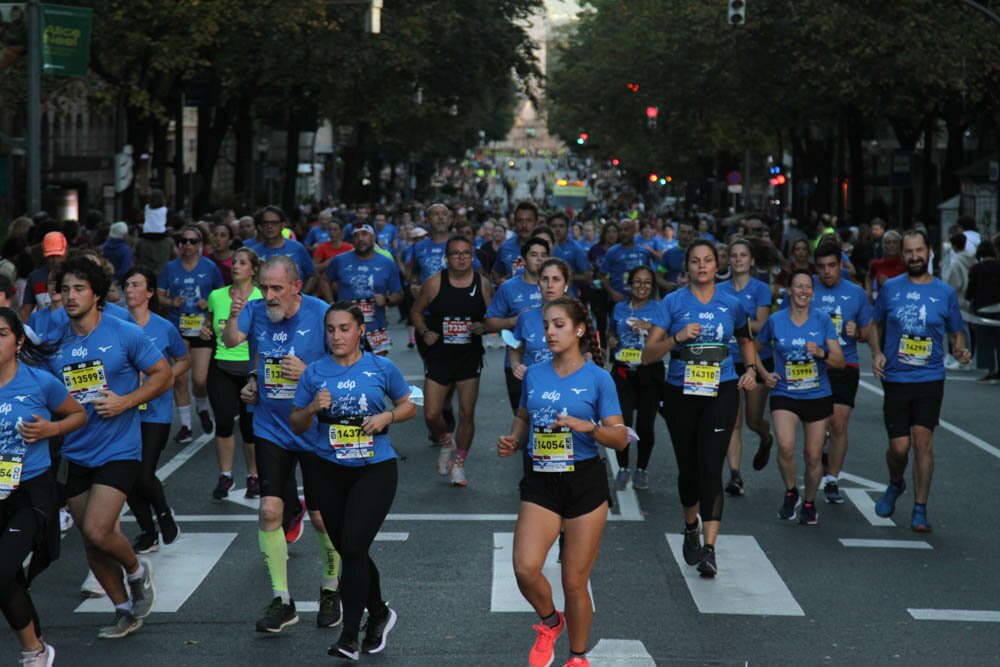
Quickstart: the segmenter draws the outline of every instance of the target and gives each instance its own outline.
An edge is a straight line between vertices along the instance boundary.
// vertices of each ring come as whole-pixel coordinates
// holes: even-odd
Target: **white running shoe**
[[[106,593],[102,586],[98,581],[92,571],[88,571],[88,574],[80,589],[81,596],[92,598],[97,598],[104,597]]]
[[[74,521],[71,514],[64,508],[60,508],[60,526],[61,532],[65,532],[71,529],[74,525]]]
[[[456,451],[456,446],[453,439],[449,438],[440,448],[437,464],[437,470],[439,475],[448,475],[452,465],[452,460]]]
[[[464,487],[468,484],[464,471],[464,460],[456,458],[450,468],[449,476],[451,485]]]

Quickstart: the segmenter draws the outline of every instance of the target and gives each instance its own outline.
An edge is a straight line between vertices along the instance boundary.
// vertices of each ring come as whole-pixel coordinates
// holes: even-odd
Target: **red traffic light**
[[[589,138],[589,134],[587,133],[580,133],[579,135],[579,139],[583,141],[587,141]]]
[[[627,88],[633,93],[637,93],[639,90],[640,85],[637,83],[630,82],[626,84]]]
[[[659,180],[658,176],[654,173],[651,173],[648,178],[648,179],[651,183],[655,183]]]
[[[620,160],[617,158],[612,158],[611,161],[612,165],[617,167],[620,163]]]
[[[658,112],[658,107],[654,106],[650,106],[646,108],[646,112],[647,118],[652,119],[657,118]]]

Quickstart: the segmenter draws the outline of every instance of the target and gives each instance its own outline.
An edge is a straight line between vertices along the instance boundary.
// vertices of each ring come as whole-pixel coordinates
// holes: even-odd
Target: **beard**
[[[283,321],[285,318],[285,311],[284,307],[280,305],[273,306],[267,305],[267,314],[268,318],[271,323],[277,323]]]
[[[908,274],[913,277],[918,277],[924,275],[927,271],[927,262],[923,260],[917,260],[919,261],[908,263],[906,266]]]

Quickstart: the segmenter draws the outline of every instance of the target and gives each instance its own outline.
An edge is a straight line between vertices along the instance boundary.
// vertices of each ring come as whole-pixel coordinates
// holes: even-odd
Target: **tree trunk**
[[[244,99],[239,106],[234,126],[236,147],[235,156],[235,171],[234,188],[235,192],[245,206],[252,204],[254,156],[254,126],[249,101]]]
[[[299,141],[301,120],[299,111],[293,108],[289,112],[286,130],[286,139],[284,169],[284,175],[282,189],[281,205],[287,215],[292,216],[296,208],[297,173],[299,158]]]
[[[163,123],[157,122],[153,129],[152,144],[153,142],[152,161],[152,171],[150,183],[150,187],[163,190],[164,186],[168,162],[167,147],[167,124]]]
[[[847,142],[849,157],[848,169],[849,177],[849,213],[855,224],[866,222],[866,209],[867,205],[865,187],[864,150],[864,121],[860,112],[853,108],[848,111],[847,124]]]
[[[941,176],[941,199],[948,199],[960,193],[960,183],[957,173],[964,165],[965,158],[964,149],[964,133],[968,127],[961,110],[961,101],[946,104],[943,116],[947,130],[947,146],[945,154],[945,160]]]
[[[215,168],[218,161],[222,145],[233,120],[236,104],[232,101],[222,106],[204,105],[198,108],[197,172],[198,176],[197,191],[194,198],[193,213],[198,214],[210,212],[212,205],[212,192]]]

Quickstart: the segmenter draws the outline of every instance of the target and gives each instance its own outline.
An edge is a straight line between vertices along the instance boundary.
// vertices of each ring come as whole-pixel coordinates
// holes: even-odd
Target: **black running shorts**
[[[820,421],[833,415],[833,396],[809,399],[794,399],[783,396],[770,395],[770,411],[783,410],[794,413],[801,421],[806,423]]]
[[[932,431],[938,425],[944,390],[944,380],[908,383],[883,382],[884,395],[883,412],[887,434],[890,439],[909,437],[911,426],[921,426]]]
[[[606,468],[600,456],[575,463],[575,471],[564,473],[543,473],[527,469],[520,483],[520,501],[538,505],[553,512],[566,519],[570,519],[585,515],[600,507],[602,503],[607,502],[610,509],[612,503]]]
[[[855,404],[856,395],[858,390],[860,378],[860,371],[858,367],[854,366],[846,366],[844,369],[838,369],[828,368],[827,372],[831,387],[833,398],[833,403],[838,404],[845,405],[853,409]]]
[[[97,467],[85,467],[64,459],[67,465],[65,481],[63,481],[67,498],[72,498],[88,491],[94,485],[103,485],[117,489],[127,496],[132,491],[140,469],[140,460],[114,460]]]

